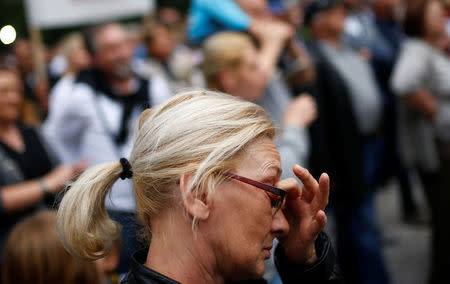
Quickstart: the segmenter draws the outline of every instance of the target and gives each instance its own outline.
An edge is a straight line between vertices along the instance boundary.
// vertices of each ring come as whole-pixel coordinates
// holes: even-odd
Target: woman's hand
[[[46,185],[51,193],[55,193],[59,191],[64,188],[65,184],[69,181],[75,178],[85,169],[87,165],[86,161],[82,160],[82,161],[77,162],[72,165],[61,165],[57,167],[49,173],[44,177],[44,181]]]
[[[290,229],[288,234],[280,238],[280,242],[285,250],[285,254],[289,261],[296,263],[310,264],[316,261],[317,257],[314,244],[319,234],[324,228],[327,221],[327,217],[323,211],[328,203],[329,189],[329,178],[327,174],[322,174],[318,183],[314,178],[305,168],[295,165],[293,169],[294,173],[303,183],[303,190],[301,190],[298,182],[294,179],[286,179],[279,182],[276,186],[288,191],[283,212],[290,226]]]

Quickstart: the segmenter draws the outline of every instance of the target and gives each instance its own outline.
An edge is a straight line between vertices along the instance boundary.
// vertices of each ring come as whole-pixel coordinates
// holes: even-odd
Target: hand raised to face
[[[302,181],[303,185],[302,190],[296,180],[292,178],[279,181],[276,186],[288,192],[283,210],[282,210],[289,224],[290,228],[289,233],[279,238],[280,242],[285,250],[285,254],[289,261],[297,263],[302,263],[309,264],[314,262],[317,258],[315,251],[314,243],[318,235],[325,227],[327,220],[324,210],[328,203],[329,189],[329,178],[327,174],[322,174],[318,182],[314,178],[305,168],[295,165],[293,169],[294,174]]]

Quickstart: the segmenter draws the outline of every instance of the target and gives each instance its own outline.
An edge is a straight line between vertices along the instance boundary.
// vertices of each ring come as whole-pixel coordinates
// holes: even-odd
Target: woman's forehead
[[[241,162],[238,166],[238,170],[245,172],[249,172],[251,171],[254,177],[259,176],[264,176],[268,175],[277,177],[281,176],[281,165],[280,156],[278,151],[275,145],[271,139],[267,137],[263,137],[254,141],[248,145],[244,154]]]

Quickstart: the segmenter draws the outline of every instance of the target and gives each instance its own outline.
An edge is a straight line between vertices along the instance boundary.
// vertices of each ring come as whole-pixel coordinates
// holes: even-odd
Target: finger
[[[317,193],[312,204],[315,210],[324,210],[326,206],[328,203],[329,194],[329,190],[330,186],[329,187],[330,181],[329,176],[325,173],[324,173],[320,176],[319,183],[318,191]]]
[[[327,218],[325,212],[321,210],[317,212],[317,213],[309,228],[309,230],[313,236],[317,237],[318,234],[323,231],[325,227],[327,222]]]
[[[308,170],[298,165],[295,165],[293,169],[294,174],[302,181],[303,185],[303,199],[304,199],[309,202],[313,199],[317,192],[319,187],[318,183],[314,178],[309,172]]]
[[[293,178],[286,178],[288,179],[281,180],[275,184],[275,186],[288,192],[287,198],[294,198],[301,197],[302,193],[300,186],[298,182],[298,181]]]
[[[316,215],[316,220],[318,224],[321,228],[320,231],[322,231],[325,227],[327,223],[327,217],[324,211],[323,210],[319,210]]]
[[[308,188],[304,186],[302,186],[302,200],[306,201],[307,203],[311,203],[314,198],[315,194],[315,191]]]
[[[318,188],[318,183],[314,178],[309,172],[308,170],[296,164],[293,168],[294,173],[302,182],[305,187]]]

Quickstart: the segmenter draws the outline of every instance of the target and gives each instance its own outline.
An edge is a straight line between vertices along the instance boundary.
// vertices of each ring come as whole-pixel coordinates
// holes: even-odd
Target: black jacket
[[[330,241],[328,237],[325,233],[321,233],[318,238],[315,245],[318,258],[317,262],[309,266],[301,266],[288,263],[285,257],[283,248],[278,244],[275,254],[275,263],[282,279],[284,283],[322,284],[344,283],[342,276],[336,262],[335,255]],[[143,265],[147,256],[147,251],[143,250],[134,254],[132,258],[131,270],[120,284],[173,284],[179,283],[155,271],[148,268]],[[236,283],[247,284],[267,283],[263,278],[257,280],[241,281]]]
[[[313,90],[313,95],[316,99],[319,116],[315,122],[311,125],[310,132],[311,141],[310,170],[317,177],[324,172],[328,173],[332,182],[331,187],[332,193],[334,198],[342,198],[346,200],[355,198],[358,199],[362,197],[366,186],[363,177],[363,158],[362,153],[364,138],[360,132],[355,117],[353,110],[348,87],[338,72],[325,56],[317,42],[313,41],[307,44],[315,64],[317,75],[317,81]]]

